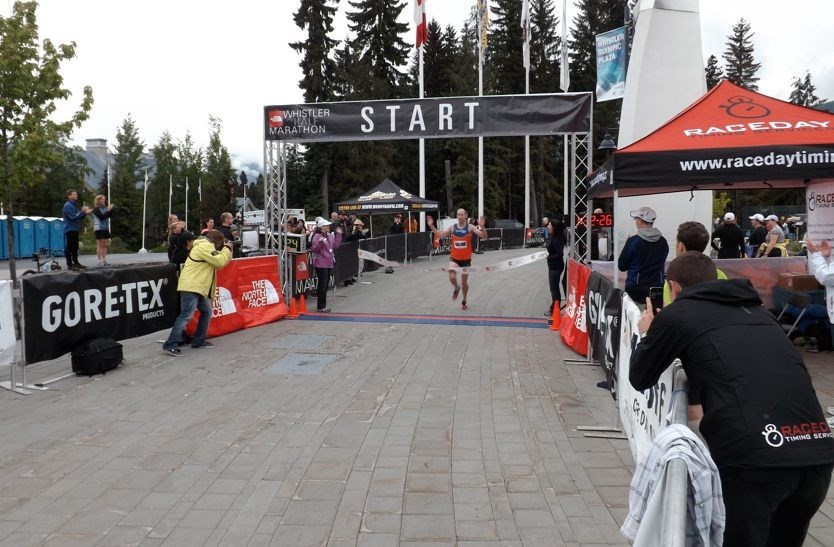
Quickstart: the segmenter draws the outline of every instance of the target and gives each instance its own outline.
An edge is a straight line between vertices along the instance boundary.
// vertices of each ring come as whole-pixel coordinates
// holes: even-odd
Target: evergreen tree
[[[153,148],[153,154],[155,166],[155,171],[149,185],[147,197],[146,232],[148,239],[145,243],[146,247],[153,246],[166,241],[167,221],[169,198],[173,199],[172,183],[176,181],[178,173],[177,147],[168,131],[164,131]]]
[[[245,194],[244,189],[248,189],[248,176],[244,170],[240,170],[238,177],[238,182],[235,193],[236,197],[244,197]]]
[[[210,115],[209,122],[209,143],[205,156],[205,167],[201,177],[197,181],[202,183],[202,197],[198,193],[196,206],[197,220],[201,221],[205,218],[219,218],[220,214],[224,212],[236,213],[235,193],[236,179],[236,174],[231,164],[231,157],[221,138],[222,123],[219,118]],[[197,224],[189,222],[193,226]]]
[[[38,177],[30,183],[30,188],[25,193],[21,193],[16,202],[16,209],[21,215],[50,217],[59,216],[66,199],[65,194],[68,187],[73,187],[77,189],[80,202],[93,203],[93,193],[84,187],[84,180],[89,169],[80,148],[61,144],[52,147],[57,155],[50,157],[44,165],[45,172],[43,177]]]
[[[299,28],[307,31],[307,39],[302,42],[293,42],[289,46],[299,53],[304,54],[299,65],[302,70],[302,78],[299,84],[304,93],[304,101],[309,103],[327,101],[332,99],[332,89],[328,82],[332,80],[335,72],[335,64],[329,53],[336,48],[337,42],[329,36],[333,29],[333,18],[336,10],[336,6],[331,5],[331,0],[302,0],[298,10],[294,15],[294,21]]]
[[[494,0],[490,4],[492,13],[489,36],[488,62],[485,62],[485,80],[489,86],[489,94],[523,94],[525,90],[525,71],[522,61],[522,35],[520,25],[522,5],[518,0]]]
[[[405,76],[399,69],[406,64],[408,57],[408,46],[401,36],[409,31],[409,24],[399,22],[400,15],[407,5],[406,0],[349,0],[350,9],[347,14],[350,30],[355,34],[350,43],[358,64],[368,72],[353,76],[365,82],[363,99],[387,99],[400,97],[399,89],[406,81]]]
[[[705,77],[707,90],[714,88],[724,77],[723,69],[718,65],[718,61],[715,55],[710,55],[705,68]]]
[[[820,99],[816,94],[816,88],[812,83],[810,73],[806,71],[805,78],[795,77],[792,82],[792,90],[789,99],[790,102],[798,105],[812,107],[825,102],[825,99]]]
[[[114,158],[113,171],[111,175],[111,198],[114,204],[113,215],[111,225],[114,238],[119,238],[131,249],[138,250],[141,246],[142,206],[143,196],[139,186],[144,179],[144,172],[141,172],[144,146],[139,136],[139,132],[130,113],[125,119],[117,132],[116,139],[117,143]]]
[[[178,172],[174,177],[172,204],[172,212],[178,215],[180,220],[188,219],[187,230],[196,230],[199,226],[200,220],[198,207],[199,203],[198,189],[200,180],[204,174],[204,155],[202,149],[195,147],[190,133],[186,133],[184,140],[179,142],[177,146]],[[221,212],[231,212],[231,211],[213,211],[211,215],[218,219]],[[188,211],[186,214],[186,194],[188,198]]]
[[[752,33],[750,24],[742,18],[732,28],[732,34],[728,37],[725,50],[722,56],[725,61],[725,68],[726,78],[735,84],[753,91],[759,90],[757,83],[759,79],[756,75],[761,65],[755,62],[752,40],[754,33]]]

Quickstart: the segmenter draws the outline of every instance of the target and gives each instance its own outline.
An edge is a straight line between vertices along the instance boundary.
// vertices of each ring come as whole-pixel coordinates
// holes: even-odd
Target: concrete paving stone
[[[307,468],[304,478],[310,480],[335,480],[346,481],[350,475],[352,462],[321,462],[313,461]]]
[[[402,517],[396,513],[383,513],[367,512],[361,515],[361,523],[360,532],[365,533],[385,534],[387,533],[399,535],[401,529]]]
[[[339,500],[346,485],[346,481],[312,480],[302,480],[299,484],[295,493],[294,499],[311,501],[320,500]]]
[[[490,492],[488,488],[484,487],[453,487],[453,497],[455,504],[462,503],[490,503]]]
[[[509,492],[509,498],[510,504],[513,509],[543,509],[547,508],[547,503],[543,494],[539,493],[519,492]]]
[[[77,547],[93,545],[100,539],[99,536],[79,534],[51,534],[41,545],[53,547],[61,546],[72,547],[79,546]]]
[[[165,517],[169,510],[167,509],[143,509],[137,508],[127,513],[118,523],[119,526],[130,527],[146,527],[153,528]]]
[[[66,535],[95,535],[100,536],[105,534],[110,529],[116,525],[126,514],[120,511],[96,511],[94,512],[83,512],[72,518],[68,521],[56,531],[57,534]]]
[[[117,526],[109,531],[96,545],[102,547],[121,547],[136,546],[140,545],[147,536],[151,529],[150,527],[139,527]]]
[[[163,546],[178,547],[201,547],[206,544],[214,529],[179,528],[174,530],[167,536],[162,544]]]
[[[456,472],[452,473],[452,483],[454,487],[467,488],[479,488],[486,487],[488,483],[487,477],[483,471],[478,472]]]
[[[629,486],[602,486],[596,488],[596,492],[605,504],[610,507],[618,506],[621,507],[628,507]]]
[[[40,514],[22,523],[10,521],[4,521],[3,524],[9,523],[14,525],[9,528],[8,533],[14,531],[20,533],[31,533],[48,534],[52,533],[65,524],[71,517],[66,515],[46,514]]]
[[[449,540],[453,541],[456,537],[454,520],[452,516],[448,515],[410,515],[404,514],[402,517],[401,537],[406,540]]]
[[[298,501],[292,500],[284,513],[282,521],[282,525],[308,525],[310,526],[323,525],[331,526],[338,507],[338,501]]]
[[[43,541],[47,539],[50,535],[39,533],[24,533],[14,532],[4,538],[0,539],[0,546],[5,547],[16,547],[34,545],[41,545]]]
[[[391,480],[398,481],[404,481],[407,473],[407,469],[405,466],[399,467],[381,467],[377,465],[374,467],[373,474],[373,481],[380,481]]]
[[[177,527],[192,528],[207,528],[212,529],[216,528],[225,515],[227,511],[217,510],[191,509],[180,521]]]
[[[239,496],[239,495],[233,494],[204,493],[196,501],[194,505],[194,509],[207,510],[228,511]]]
[[[272,537],[272,545],[283,547],[319,547],[326,543],[330,530],[330,526],[292,525],[281,525]]]
[[[331,538],[327,541],[327,547],[356,547],[357,538]]]
[[[470,521],[468,520],[461,520],[456,518],[455,522],[456,532],[458,540],[492,540],[497,541],[499,537],[497,527],[495,521],[481,520]]]
[[[450,474],[440,473],[409,473],[406,478],[406,490],[410,492],[424,492],[447,493],[451,493],[452,489],[452,480]],[[468,483],[460,486],[470,486]]]
[[[555,521],[550,511],[546,509],[513,509],[513,515],[519,529],[524,528],[551,528],[555,527]]]
[[[388,547],[400,545],[400,537],[399,533],[395,534],[375,533],[363,533],[358,534],[357,547]]]
[[[339,507],[339,511],[348,512],[361,512],[365,509],[367,498],[367,492],[360,490],[346,490],[340,500]]]
[[[374,477],[371,481],[368,492],[368,496],[381,497],[391,497],[402,496],[405,489],[405,480],[376,480]]]
[[[406,492],[404,497],[403,514],[436,515],[445,515],[453,513],[452,494],[440,493],[414,492]]]
[[[519,527],[519,535],[523,546],[553,546],[564,545],[565,542],[557,528],[543,528],[539,527],[525,528]]]
[[[368,496],[365,502],[364,510],[367,512],[390,513],[394,513],[398,514],[402,513],[402,508],[403,500],[401,496],[393,497],[388,497]]]
[[[141,509],[172,509],[182,497],[181,493],[175,493],[151,492],[136,506]]]

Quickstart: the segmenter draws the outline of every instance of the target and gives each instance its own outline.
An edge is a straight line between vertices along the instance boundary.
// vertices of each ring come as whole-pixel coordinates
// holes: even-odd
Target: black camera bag
[[[123,361],[123,353],[121,344],[110,339],[102,338],[96,338],[83,343],[71,352],[72,371],[78,375],[92,376],[98,374],[103,374],[119,366]]]

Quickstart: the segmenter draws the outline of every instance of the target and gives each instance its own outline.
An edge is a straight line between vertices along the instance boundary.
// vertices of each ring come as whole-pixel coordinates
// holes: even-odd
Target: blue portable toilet
[[[58,256],[64,256],[65,240],[63,220],[62,218],[49,218],[49,248],[53,255]]]
[[[8,253],[7,229],[6,222],[6,215],[0,215],[0,260],[5,260],[9,258]]]
[[[48,251],[50,248],[50,244],[49,219],[42,217],[30,217],[34,222],[34,231],[35,235],[34,248],[34,252],[37,252],[41,249],[45,249]]]
[[[28,217],[13,217],[14,221],[14,232],[15,254],[15,258],[31,257],[35,251],[35,230],[34,221]]]

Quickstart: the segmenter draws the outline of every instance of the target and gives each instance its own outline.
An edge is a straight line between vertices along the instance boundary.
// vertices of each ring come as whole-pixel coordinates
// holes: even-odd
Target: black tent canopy
[[[409,212],[415,212],[434,211],[438,210],[438,202],[419,197],[404,190],[387,178],[375,187],[355,198],[340,202],[335,204],[336,209],[341,212],[361,214]]]

